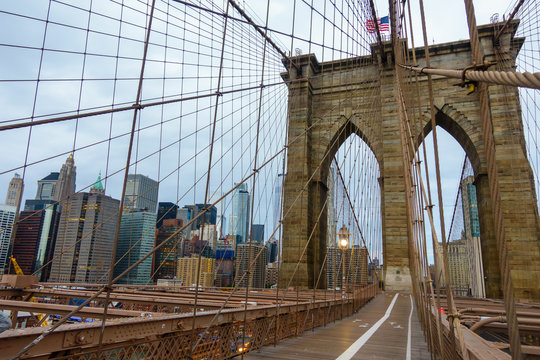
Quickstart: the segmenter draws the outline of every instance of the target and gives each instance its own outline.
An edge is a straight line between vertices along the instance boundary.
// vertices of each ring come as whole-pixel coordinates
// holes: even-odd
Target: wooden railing
[[[138,358],[165,359],[220,359],[227,358],[271,344],[351,315],[379,293],[375,284],[363,287],[359,286],[350,287],[345,293],[338,291],[339,297],[327,295],[327,299],[321,298],[320,292],[309,301],[305,301],[313,291],[307,290],[301,291],[303,301],[289,302],[278,307],[274,304],[251,306],[244,312],[244,308],[227,308],[221,311],[217,310],[198,312],[194,321],[191,313],[138,317],[127,317],[108,320],[105,326],[100,347],[101,321],[86,323],[62,325],[29,350],[21,359],[43,358],[68,359],[133,359]],[[10,330],[0,334],[0,352],[3,358],[9,358],[44,332],[46,328],[35,327],[31,328]]]

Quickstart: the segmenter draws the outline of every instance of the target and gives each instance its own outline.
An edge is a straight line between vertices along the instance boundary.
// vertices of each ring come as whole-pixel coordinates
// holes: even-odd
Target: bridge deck
[[[307,332],[301,336],[283,341],[274,347],[270,346],[265,347],[246,356],[247,359],[283,359],[287,358],[302,359],[337,359],[341,360],[356,359],[431,359],[415,309],[411,309],[412,302],[409,295],[386,293],[378,296],[360,310],[357,314],[322,328],[316,329],[312,332]],[[409,333],[411,338],[410,347],[407,346]],[[411,322],[409,331],[409,317]]]

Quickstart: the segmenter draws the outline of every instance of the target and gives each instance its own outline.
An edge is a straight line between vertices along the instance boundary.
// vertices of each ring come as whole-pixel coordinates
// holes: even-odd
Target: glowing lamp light
[[[348,246],[350,233],[349,233],[347,227],[346,229],[345,225],[342,225],[342,227],[338,233],[337,235],[339,239],[339,246],[342,248],[347,248]]]

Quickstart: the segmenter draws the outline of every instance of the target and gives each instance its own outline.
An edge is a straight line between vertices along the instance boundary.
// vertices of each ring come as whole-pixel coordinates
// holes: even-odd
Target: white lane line
[[[350,360],[370,338],[384,322],[388,319],[396,301],[398,297],[399,293],[396,293],[392,301],[386,311],[383,317],[382,317],[358,339],[344,352],[335,360]]]
[[[412,338],[411,329],[411,325],[413,310],[413,302],[412,295],[410,295],[411,310],[409,315],[408,324],[407,346],[406,359],[407,360],[411,360],[411,336]]]

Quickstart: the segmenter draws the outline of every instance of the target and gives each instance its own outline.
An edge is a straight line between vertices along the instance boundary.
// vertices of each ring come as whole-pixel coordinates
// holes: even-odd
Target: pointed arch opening
[[[380,276],[378,272],[383,260],[382,241],[381,194],[380,183],[380,172],[379,163],[371,145],[365,136],[352,121],[347,121],[339,129],[330,143],[328,149],[330,159],[327,163],[324,172],[328,189],[327,194],[327,234],[326,239],[327,285],[329,289],[341,288],[343,280],[347,284],[365,284],[378,281]],[[347,238],[346,244],[342,242],[345,233]]]
[[[441,181],[442,205],[438,199],[433,139],[430,121],[424,129],[424,144],[419,143],[418,154],[423,163],[427,161],[428,173],[426,174],[424,165],[421,170],[426,191],[430,190],[430,198],[433,205],[433,220],[438,241],[442,242],[440,207],[444,209],[444,229],[448,243],[449,273],[450,283],[457,296],[486,297],[484,273],[498,272],[498,262],[490,261],[494,251],[488,247],[489,241],[481,241],[483,228],[489,216],[479,205],[479,201],[486,200],[479,197],[476,180],[482,169],[479,153],[470,137],[470,133],[465,131],[462,125],[440,110],[436,115],[437,125],[437,138]],[[426,240],[429,262],[433,265],[437,258],[433,251],[433,235],[428,230]],[[436,286],[446,286],[441,277],[433,272]],[[423,145],[425,145],[427,159],[424,155]],[[423,216],[428,221],[426,209]]]

